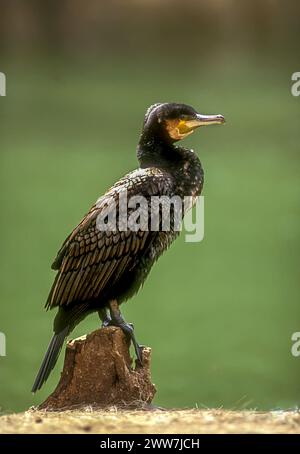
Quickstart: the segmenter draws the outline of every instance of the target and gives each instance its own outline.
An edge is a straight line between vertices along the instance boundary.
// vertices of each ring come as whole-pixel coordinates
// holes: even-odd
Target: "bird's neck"
[[[203,186],[203,170],[198,156],[191,150],[171,144],[160,143],[157,141],[149,141],[146,143],[140,142],[137,149],[137,154],[141,168],[157,167],[166,170],[173,176],[177,186],[174,189],[178,195],[194,196],[200,194]]]
[[[142,136],[137,148],[137,157],[139,161],[141,168],[154,167],[165,168],[169,168],[180,161],[181,159],[180,149],[173,144],[152,137]]]

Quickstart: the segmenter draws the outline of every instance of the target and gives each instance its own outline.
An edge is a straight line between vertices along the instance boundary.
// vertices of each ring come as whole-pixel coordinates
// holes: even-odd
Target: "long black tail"
[[[66,326],[63,330],[53,335],[42,363],[34,382],[32,389],[33,394],[40,389],[45,381],[47,380],[50,374],[56,363],[62,347],[65,339],[68,335],[70,331],[70,327]]]

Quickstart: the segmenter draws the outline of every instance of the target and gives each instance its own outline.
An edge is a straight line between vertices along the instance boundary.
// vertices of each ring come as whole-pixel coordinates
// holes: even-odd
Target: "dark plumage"
[[[117,219],[120,215],[119,194],[127,190],[128,200],[135,195],[144,196],[149,203],[148,210],[150,210],[150,196],[190,196],[195,199],[201,192],[203,184],[203,171],[199,160],[192,150],[174,146],[175,142],[190,134],[195,128],[204,124],[223,123],[223,116],[201,116],[191,107],[180,104],[155,104],[147,110],[137,152],[140,168],[128,174],[117,182],[89,211],[63,244],[52,266],[57,273],[46,304],[47,309],[59,308],[54,323],[54,334],[32,389],[35,393],[47,379],[56,362],[65,338],[82,319],[92,312],[98,311],[104,326],[111,324],[119,326],[130,335],[135,347],[137,356],[141,361],[140,348],[134,337],[132,325],[125,323],[117,306],[137,292],[145,280],[153,264],[179,234],[173,229],[164,232],[161,228],[157,231],[130,230],[100,231],[97,225],[97,219],[104,209],[109,210],[113,200],[116,204]]]

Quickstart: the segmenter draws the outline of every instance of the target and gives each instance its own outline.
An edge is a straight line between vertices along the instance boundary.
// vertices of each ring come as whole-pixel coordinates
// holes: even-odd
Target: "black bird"
[[[186,195],[195,199],[201,192],[203,184],[203,172],[200,161],[193,151],[179,146],[174,146],[176,142],[186,137],[199,127],[205,125],[224,123],[224,117],[220,115],[200,115],[191,107],[183,104],[169,103],[157,103],[147,109],[137,151],[139,168],[123,177],[101,197],[67,238],[58,253],[52,267],[57,273],[46,304],[47,309],[58,308],[53,327],[54,333],[43,361],[32,388],[33,392],[37,391],[47,379],[56,362],[65,339],[77,324],[92,312],[98,311],[103,326],[113,325],[120,327],[132,340],[138,360],[141,362],[141,348],[136,341],[132,325],[124,321],[118,306],[137,292],[145,280],[153,264],[179,234],[172,222],[170,231],[164,231],[160,220],[158,229],[121,229],[119,223],[115,229],[100,230],[96,220],[111,209],[112,205],[116,206],[116,218],[122,218],[119,195],[127,190],[127,201],[133,196],[143,196],[148,202],[152,196],[179,196],[182,200]]]

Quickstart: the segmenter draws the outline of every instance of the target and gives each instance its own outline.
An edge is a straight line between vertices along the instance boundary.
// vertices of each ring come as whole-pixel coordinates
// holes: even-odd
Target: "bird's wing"
[[[115,207],[119,214],[119,194],[126,189],[129,200],[131,196],[142,195],[148,198],[153,195],[168,195],[172,183],[170,177],[160,171],[149,170],[145,169],[133,172],[116,183],[91,209],[65,241],[51,268],[59,269],[45,307],[52,308],[58,306],[67,306],[72,303],[81,302],[101,298],[111,286],[115,284],[126,271],[130,270],[138,256],[145,251],[157,233],[144,230],[133,231],[129,229],[125,231],[116,230],[101,231],[97,226],[97,220],[105,208],[106,212]]]

